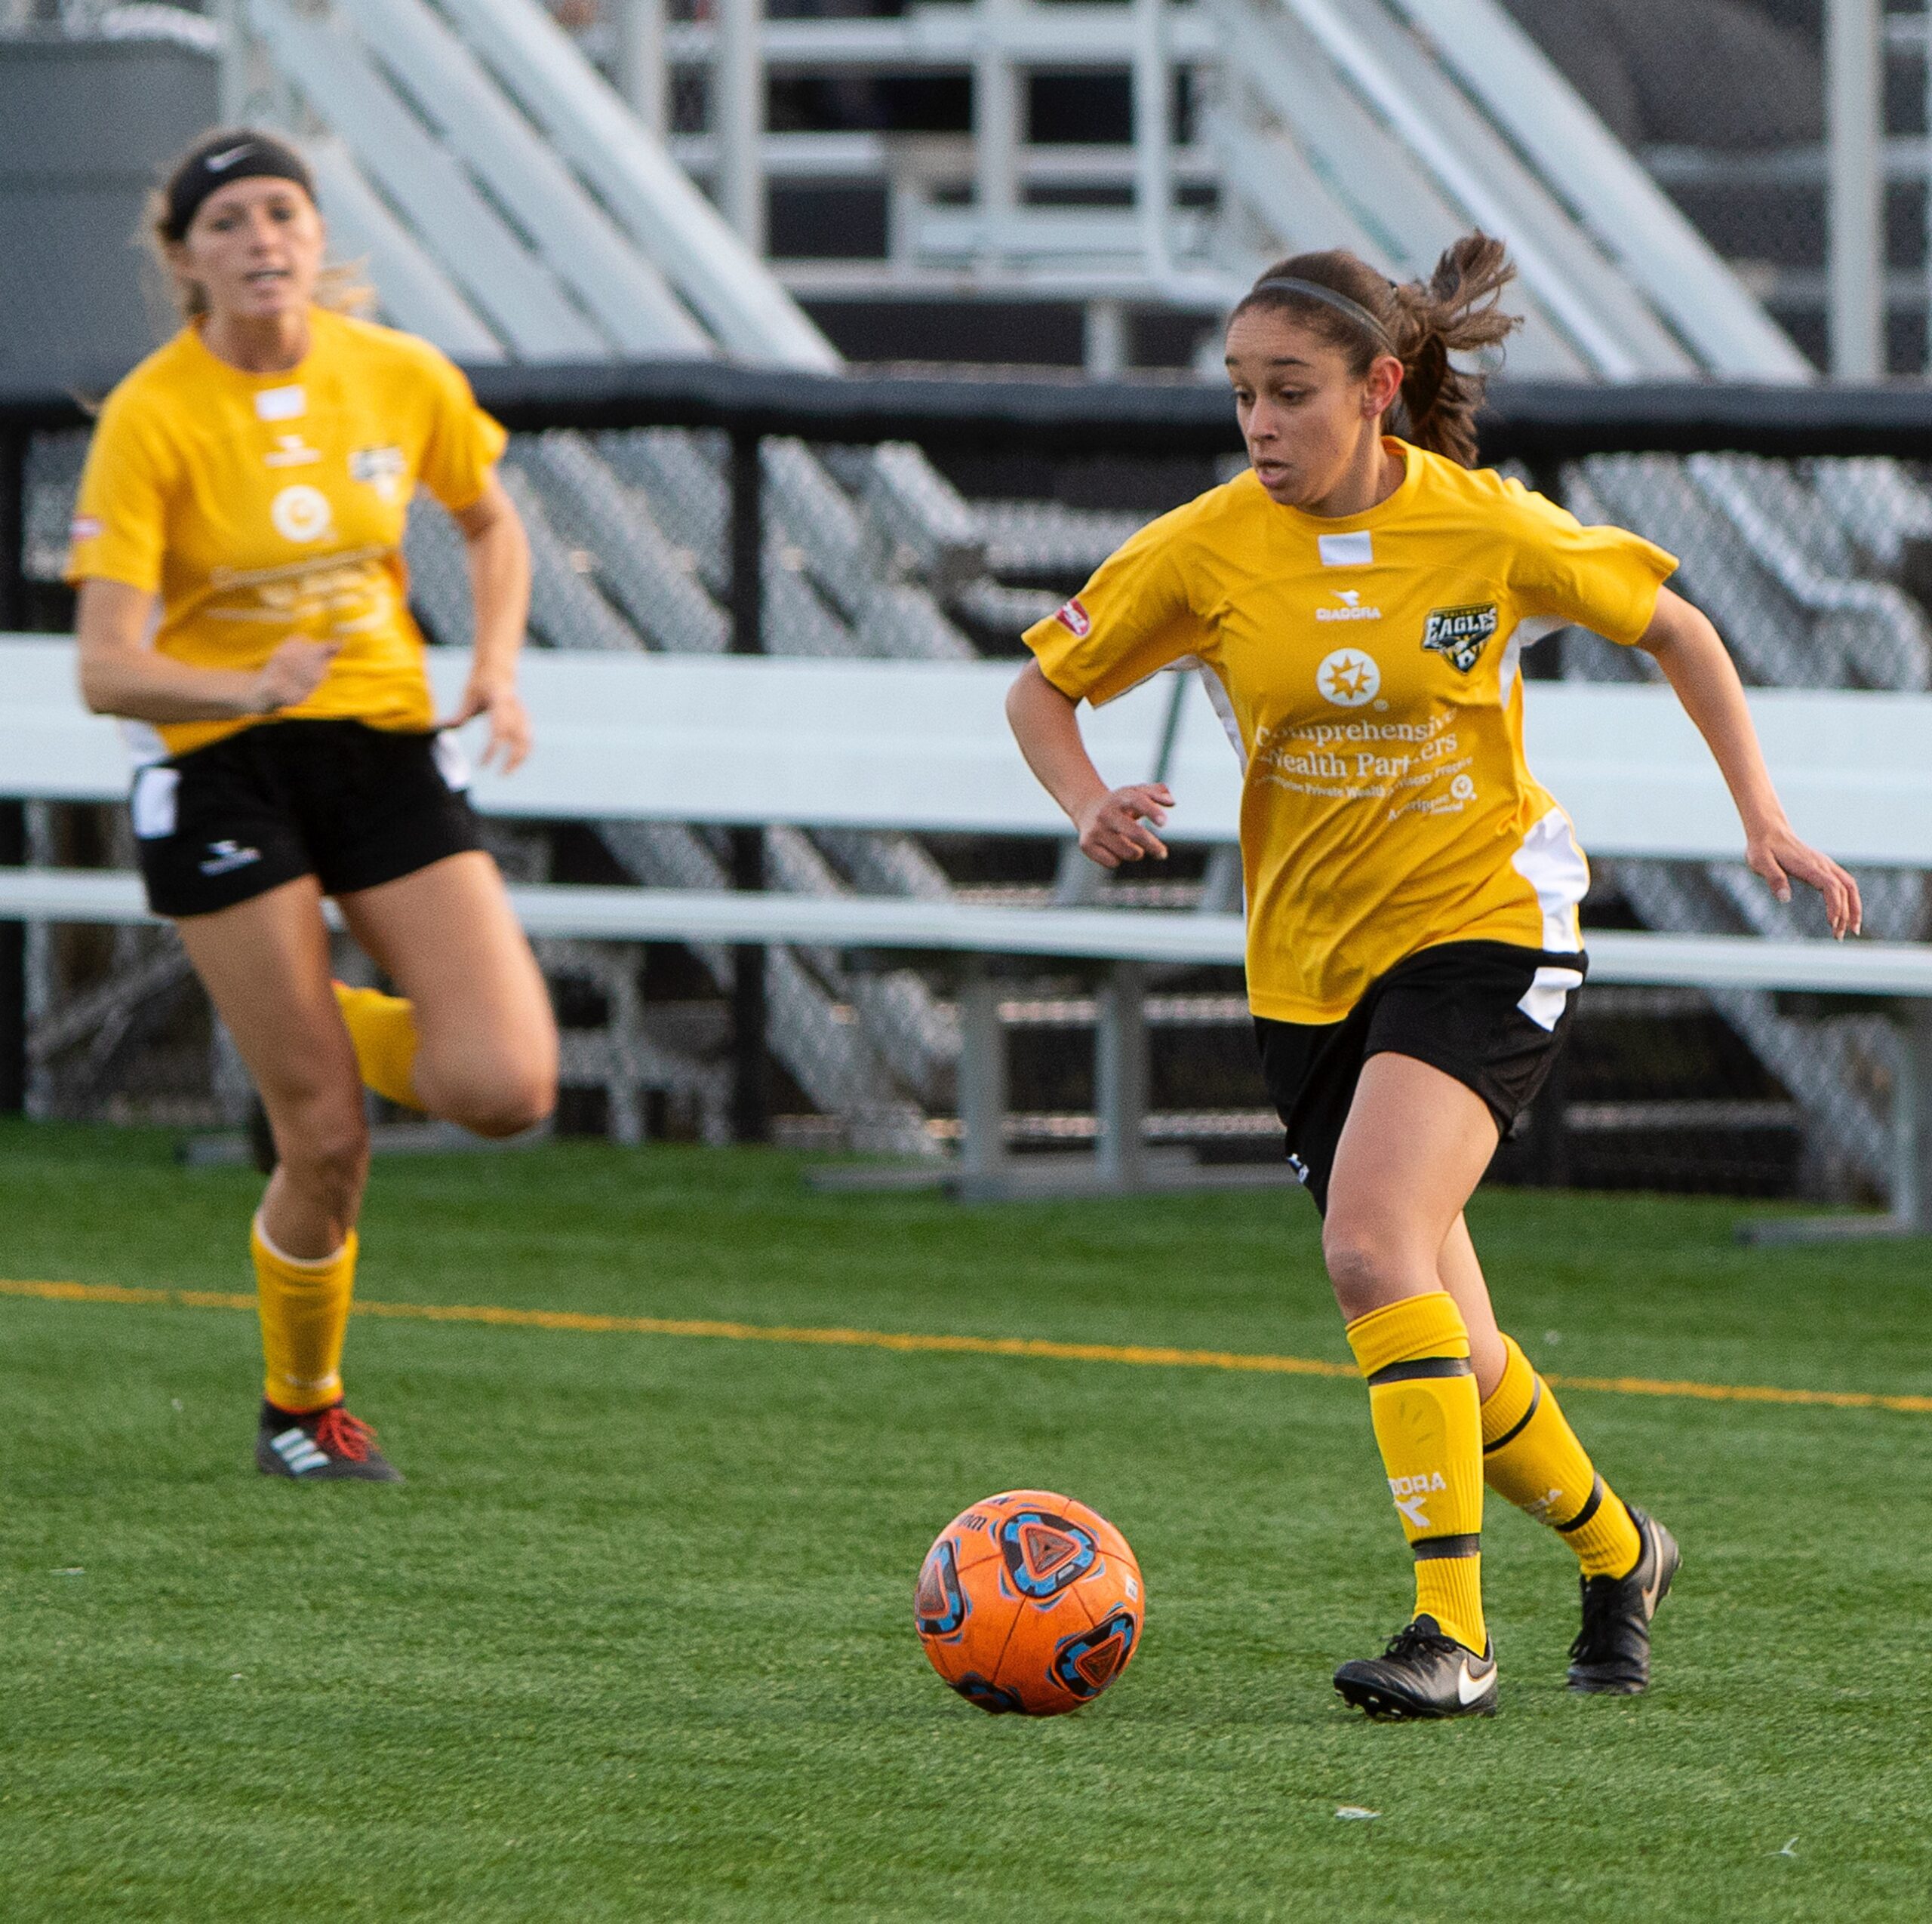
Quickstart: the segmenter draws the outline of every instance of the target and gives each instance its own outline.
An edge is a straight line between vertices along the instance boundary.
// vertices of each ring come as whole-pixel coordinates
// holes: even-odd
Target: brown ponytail
[[[1234,312],[1264,305],[1288,313],[1348,356],[1352,376],[1363,377],[1378,355],[1393,354],[1404,369],[1395,426],[1408,441],[1469,466],[1477,458],[1475,414],[1481,399],[1484,377],[1456,367],[1451,355],[1500,346],[1521,321],[1499,309],[1500,297],[1515,274],[1503,243],[1477,230],[1459,238],[1443,254],[1429,281],[1394,284],[1346,249],[1306,254],[1277,262],[1264,272]],[[1340,297],[1338,302],[1284,284],[1299,281]]]

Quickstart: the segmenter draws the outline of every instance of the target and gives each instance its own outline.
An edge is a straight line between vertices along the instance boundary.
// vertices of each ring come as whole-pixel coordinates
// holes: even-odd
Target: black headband
[[[1394,355],[1396,351],[1386,324],[1368,308],[1337,290],[1313,281],[1285,277],[1262,280],[1251,290],[1248,298],[1270,291],[1290,294],[1317,300],[1348,316],[1364,327],[1388,352]]]
[[[210,137],[180,165],[165,189],[166,209],[165,232],[170,241],[180,241],[198,209],[215,191],[232,182],[253,177],[281,178],[299,186],[313,199],[313,180],[306,163],[291,148],[266,134],[237,130]]]

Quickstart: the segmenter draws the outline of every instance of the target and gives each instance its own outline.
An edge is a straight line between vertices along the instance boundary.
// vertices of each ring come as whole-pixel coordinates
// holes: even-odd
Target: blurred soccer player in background
[[[528,752],[530,728],[514,679],[528,602],[529,559],[522,527],[494,469],[505,441],[457,368],[428,343],[352,318],[359,293],[325,264],[325,232],[300,155],[263,133],[226,129],[201,139],[178,163],[152,208],[153,239],[178,291],[185,325],[109,395],[91,447],[72,536],[81,680],[90,707],[127,721],[137,764],[130,807],[150,906],[174,924],[259,1090],[278,1158],[251,1237],[267,1370],[255,1457],[263,1473],[303,1480],[399,1478],[344,1400],[340,1369],[369,1150],[362,1087],[489,1136],[513,1134],[542,1120],[554,1102],[557,1038],[543,983],[491,858],[481,849],[454,739],[439,733],[407,595],[401,545],[410,498],[420,483],[451,512],[466,542],[475,610],[475,663],[465,696],[445,727],[486,715],[491,755],[513,769]],[[402,992],[397,997],[333,983],[322,897],[334,897],[352,934]]]
[[[1709,745],[1741,813],[1750,865],[1786,899],[1794,877],[1821,891],[1834,935],[1857,930],[1860,904],[1853,879],[1792,832],[1764,766],[1739,677],[1711,622],[1664,585],[1675,558],[1630,532],[1593,526],[1472,463],[1480,383],[1451,357],[1497,347],[1516,323],[1497,304],[1512,272],[1499,241],[1472,233],[1447,250],[1429,282],[1395,285],[1346,251],[1304,254],[1272,266],[1234,310],[1226,354],[1251,465],[1241,476],[1149,524],[1108,560],[1076,598],[1026,635],[1035,656],[1010,693],[1008,711],[1027,760],[1104,867],[1164,855],[1164,785],[1108,788],[1084,748],[1076,712],[1180,662],[1198,660],[1241,752],[1248,988],[1266,1079],[1297,1171],[1324,1214],[1324,1257],[1369,1394],[1372,1424],[1415,1569],[1415,1615],[1378,1658],[1343,1664],[1334,1681],[1346,1701],[1381,1717],[1454,1717],[1494,1711],[1497,1674],[1482,1611],[1480,1547],[1484,1483],[1560,1534],[1581,1563],[1583,1621],[1567,1673],[1574,1690],[1628,1695],[1648,1686],[1651,1618],[1680,1562],[1671,1534],[1607,1486],[1517,1343],[1500,1331],[1463,1212],[1499,1143],[1549,1076],[1586,970],[1577,914],[1589,874],[1567,816],[1524,761],[1520,650],[1570,622],[1652,655]]]

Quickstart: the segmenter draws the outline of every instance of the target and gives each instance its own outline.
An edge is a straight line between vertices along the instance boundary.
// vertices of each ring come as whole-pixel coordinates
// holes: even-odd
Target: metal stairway
[[[245,1],[235,12],[249,35],[243,83],[263,91],[245,106],[288,122],[315,150],[327,208],[347,246],[371,260],[390,318],[468,358],[595,358],[717,352],[816,369],[837,364],[831,348],[543,13],[525,0]],[[669,432],[595,438],[558,432],[515,445],[506,472],[531,533],[536,572],[532,626],[548,646],[715,651],[724,647],[725,489],[715,450],[701,436]],[[943,658],[972,652],[927,585],[974,572],[981,548],[971,513],[914,450],[886,447],[860,456],[836,478],[801,443],[771,441],[763,453],[768,522],[764,564],[768,644],[778,653]],[[957,1050],[957,1027],[912,973],[849,980],[831,957],[777,951],[770,960],[774,1050],[815,1106],[845,1118],[857,1145],[924,1154],[935,1146],[923,1123]],[[603,841],[638,881],[691,888],[728,886],[718,851],[691,830],[604,824]],[[454,533],[426,507],[411,531],[417,595],[439,635],[454,640],[466,629],[466,592]],[[937,865],[904,837],[840,838],[844,868],[867,887],[932,895],[947,890]],[[772,886],[818,893],[851,885],[808,837],[780,829],[768,842]],[[614,1053],[620,1079],[641,1058],[632,1037]],[[620,1133],[635,1126],[635,1106],[611,1088]],[[722,951],[700,957],[721,986],[731,964]],[[614,1010],[630,1006],[609,979],[601,982]]]
[[[1226,45],[1243,47],[1243,62],[1224,63],[1214,135],[1236,213],[1228,229],[1232,270],[1278,250],[1348,244],[1398,276],[1426,275],[1444,243],[1473,224],[1509,236],[1527,324],[1509,350],[1512,371],[1614,380],[1710,373],[1760,380],[1808,379],[1809,365],[1496,0],[1211,0]],[[1896,464],[1818,463],[1803,475],[1786,465],[1715,456],[1595,459],[1568,472],[1565,498],[1583,519],[1620,521],[1681,554],[1686,590],[1713,616],[1752,681],[1798,685],[1923,688],[1932,666],[1932,636],[1918,607],[1871,567],[1932,524],[1932,499]],[[1729,991],[1711,1002],[1787,1087],[1804,1113],[1814,1156],[1877,1187],[1889,1179],[1885,1106],[1897,1045],[1881,1019],[1795,1019],[1767,995]],[[1614,874],[1626,899],[1652,927],[1817,933],[1801,908],[1782,908],[1742,869],[1617,863]],[[1924,893],[1915,879],[1864,873],[1869,930],[1915,939],[1926,934]],[[1564,672],[1583,678],[1621,679],[1647,670],[1648,661],[1586,636],[1565,643]]]
[[[231,45],[229,110],[281,121],[309,141],[338,235],[371,263],[391,317],[469,359],[725,352],[797,367],[835,365],[829,345],[533,0],[227,0],[220,10],[245,32]],[[1426,273],[1444,241],[1475,222],[1507,233],[1521,264],[1529,323],[1510,356],[1515,371],[1617,379],[1699,373],[1801,380],[1802,358],[1494,0],[1204,0],[1223,49],[1210,123],[1220,171],[1222,266],[1231,283],[1282,248],[1347,243],[1398,274]],[[1685,553],[1687,584],[1718,619],[1754,679],[1922,687],[1931,650],[1918,607],[1870,572],[1932,530],[1932,502],[1903,470],[1882,462],[1815,463],[1808,472],[1712,458],[1589,465],[1574,503],[1653,533]],[[943,656],[969,650],[948,609],[1014,622],[1038,612],[1039,590],[1004,588],[984,561],[1110,546],[1110,517],[975,513],[909,448],[844,456],[775,442],[765,449],[770,517],[765,568],[774,645],[795,652]],[[703,437],[669,433],[519,441],[509,471],[537,547],[539,638],[552,645],[715,650],[723,646],[723,477]],[[939,1091],[955,1040],[949,1015],[915,977],[860,982],[795,957],[803,972],[780,1043],[813,1100],[927,1143],[909,1119]],[[776,841],[779,885],[943,890],[937,866],[903,838]],[[1833,1154],[1869,1166],[1820,1077],[1869,1093],[1869,1064],[1813,1065],[1796,1028],[1739,1015],[1737,1025],[1801,1096]],[[1737,879],[1719,871],[1626,893],[1660,927],[1733,925]],[[411,538],[421,598],[448,638],[463,632],[462,573],[453,534],[426,512]],[[635,873],[689,881],[722,873],[701,837],[613,833],[609,844]],[[1917,934],[1915,896],[1869,876],[1875,926]],[[1603,649],[1597,672],[1629,672],[1629,657]],[[1582,639],[1565,646],[1571,672],[1593,659]]]

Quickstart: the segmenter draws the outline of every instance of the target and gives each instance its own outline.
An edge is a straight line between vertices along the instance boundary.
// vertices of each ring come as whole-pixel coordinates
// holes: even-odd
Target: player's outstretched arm
[[[486,765],[495,760],[506,774],[525,760],[532,743],[532,725],[516,687],[517,659],[524,641],[530,600],[531,567],[528,539],[515,506],[500,478],[493,474],[484,493],[473,504],[453,515],[464,539],[475,611],[472,667],[469,681],[456,711],[438,725],[454,727],[481,714],[489,717],[490,735],[481,758]]]
[[[1792,877],[1816,888],[1823,898],[1833,936],[1860,933],[1863,910],[1857,882],[1841,865],[1798,838],[1784,813],[1761,753],[1740,678],[1714,625],[1702,612],[1666,587],[1660,591],[1655,614],[1638,644],[1656,659],[1685,710],[1705,738],[1734,797],[1746,831],[1747,862],[1782,902],[1790,900]]]
[[[157,724],[226,720],[271,714],[302,702],[321,684],[340,644],[295,638],[283,642],[259,670],[214,670],[179,662],[152,650],[146,641],[156,596],[126,583],[90,577],[80,583],[76,622],[79,681],[82,699],[92,712]]]
[[[1029,767],[1075,825],[1082,853],[1107,869],[1151,856],[1164,859],[1168,851],[1154,830],[1164,823],[1174,797],[1164,783],[1136,784],[1109,790],[1087,752],[1079,729],[1075,703],[1047,680],[1035,662],[1029,662],[1009,690],[1005,705],[1009,723]]]

